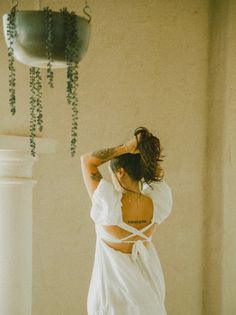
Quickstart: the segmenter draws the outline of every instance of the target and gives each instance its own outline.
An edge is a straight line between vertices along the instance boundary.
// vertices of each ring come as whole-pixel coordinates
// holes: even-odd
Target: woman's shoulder
[[[115,190],[113,183],[112,183],[104,178],[102,178],[99,183],[92,196],[92,205],[90,213],[90,215],[94,222],[98,224],[98,223],[103,224],[115,224],[118,222],[120,213],[119,210],[119,192]]]
[[[167,181],[163,179],[160,181],[154,181],[148,184],[145,182],[143,183],[143,187],[142,192],[145,194],[152,195],[156,196],[157,193],[170,194],[171,194],[171,189],[170,185],[166,182]]]
[[[169,184],[163,179],[161,181],[156,182],[152,182],[151,181],[150,186],[146,183],[143,184],[143,188],[142,192],[153,200],[155,214],[156,216],[156,220],[158,224],[162,223],[170,214],[172,210],[173,204],[172,194],[172,190]]]
[[[102,177],[98,185],[94,191],[92,196],[92,200],[94,199],[103,200],[105,198],[110,197],[112,196],[114,192],[114,188],[113,184],[104,178]]]

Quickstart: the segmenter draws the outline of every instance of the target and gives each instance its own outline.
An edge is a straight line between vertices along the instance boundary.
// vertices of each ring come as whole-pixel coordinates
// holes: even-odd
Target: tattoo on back
[[[94,180],[96,181],[100,181],[102,177],[100,173],[96,172],[95,173],[91,173],[90,177]]]
[[[146,220],[142,220],[136,221],[132,220],[128,220],[128,223],[146,223]]]
[[[116,150],[116,148],[106,148],[108,149],[103,149],[92,152],[92,154],[91,155],[99,159],[104,160],[111,159],[113,157]]]

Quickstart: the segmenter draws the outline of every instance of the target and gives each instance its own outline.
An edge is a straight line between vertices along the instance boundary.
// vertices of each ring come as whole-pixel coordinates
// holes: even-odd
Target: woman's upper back
[[[103,239],[106,239],[106,243],[115,249],[130,253],[132,249],[132,243],[125,242],[120,243],[118,240],[132,234],[130,227],[135,228],[135,230],[141,230],[150,224],[150,227],[143,232],[147,237],[151,237],[155,229],[156,225],[164,221],[169,215],[172,209],[172,193],[168,184],[163,180],[160,182],[151,182],[152,190],[145,182],[142,191],[142,196],[139,203],[139,208],[136,207],[136,203],[129,204],[123,194],[115,189],[112,183],[103,178],[102,178],[92,196],[92,205],[90,215],[96,225],[100,231],[102,226],[104,232]],[[144,240],[144,237],[138,235],[134,235],[127,240],[132,241],[140,239]]]

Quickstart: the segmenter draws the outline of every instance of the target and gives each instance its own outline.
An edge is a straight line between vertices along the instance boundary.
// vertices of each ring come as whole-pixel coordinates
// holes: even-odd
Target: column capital
[[[14,180],[15,177],[19,177],[23,179],[30,178],[32,177],[32,169],[33,165],[39,158],[39,154],[55,153],[56,151],[57,140],[53,139],[45,138],[35,138],[36,148],[36,155],[34,158],[31,154],[30,141],[30,137],[19,136],[11,135],[0,135],[0,178],[5,181],[6,177],[10,178]]]
[[[31,150],[30,145],[30,137],[11,135],[0,135],[0,150],[8,150],[25,151],[30,153]],[[45,138],[35,137],[36,148],[36,152],[37,154],[48,153],[55,153],[56,151],[57,140],[50,138]]]

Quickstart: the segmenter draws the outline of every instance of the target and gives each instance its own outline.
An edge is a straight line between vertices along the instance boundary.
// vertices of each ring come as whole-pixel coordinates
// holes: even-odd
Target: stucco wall
[[[226,68],[227,78],[221,73],[219,82],[215,76],[217,71],[224,71],[218,55],[212,62],[209,53],[213,54],[212,45],[219,49],[217,27],[221,26],[222,16],[214,17],[218,9],[208,0],[157,1],[145,0],[133,1],[91,0],[92,30],[88,52],[79,66],[79,116],[77,153],[74,158],[70,158],[71,111],[66,102],[66,69],[55,70],[55,89],[48,87],[46,79],[46,69],[42,70],[43,76],[43,102],[44,128],[42,136],[59,139],[57,155],[42,155],[34,170],[34,177],[39,181],[34,190],[33,225],[33,315],[86,315],[86,299],[93,263],[96,237],[93,223],[89,216],[91,203],[82,178],[79,155],[93,150],[115,146],[129,139],[137,126],[145,126],[160,138],[166,156],[164,164],[166,180],[173,190],[173,213],[157,230],[154,240],[161,262],[166,282],[166,307],[169,315],[219,315],[233,315],[232,291],[228,288],[236,285],[229,281],[236,271],[230,259],[235,245],[231,240],[235,225],[232,216],[234,208],[235,184],[235,132],[234,122],[235,110],[233,105],[235,90],[233,83],[236,76],[231,65],[235,65],[233,19],[236,7],[231,4]],[[8,74],[7,51],[1,28],[0,33],[1,50],[0,55],[0,93],[2,104],[0,108],[0,130],[2,134],[29,135],[29,100],[28,67],[16,62],[17,114],[12,118],[8,101]],[[83,3],[75,1],[41,1],[43,6],[48,6],[56,10],[65,6],[82,15]],[[19,9],[38,9],[38,1],[20,1]],[[223,301],[222,313],[207,311],[214,310],[214,297]],[[1,1],[0,8],[1,16],[9,10],[9,3]],[[216,99],[223,82],[226,94],[219,96],[221,105],[220,110]],[[104,177],[109,178],[106,164],[100,168]],[[220,1],[219,10],[224,10],[229,1]],[[216,253],[219,240],[221,250]],[[210,41],[212,35],[215,39],[215,44]],[[219,153],[219,161],[214,157]],[[215,269],[210,272],[213,263]],[[221,182],[216,183],[220,176]],[[213,220],[218,213],[218,219]]]
[[[224,133],[225,145],[223,152],[226,152],[224,159],[225,163],[223,168],[224,172],[224,192],[225,194],[223,211],[224,215],[224,239],[223,246],[224,250],[223,263],[223,276],[222,291],[224,292],[222,305],[223,314],[232,314],[236,313],[236,304],[234,291],[236,293],[236,246],[236,189],[236,66],[236,30],[235,26],[236,8],[236,1],[229,0],[228,15],[227,33],[225,38],[227,47],[226,64],[226,73],[227,73],[225,89],[225,129]]]
[[[236,215],[235,211],[236,195],[235,191],[236,183],[235,156],[236,158],[236,130],[235,89],[236,81],[235,61],[236,56],[235,51],[236,45],[235,22],[236,10],[235,1],[228,0],[224,1],[210,1],[209,20],[209,65],[208,88],[208,120],[207,145],[206,200],[206,207],[204,213],[204,240],[203,244],[204,252],[204,266],[203,277],[204,281],[203,296],[203,310],[204,314],[224,315],[232,315],[236,313],[236,304],[234,296],[236,291],[236,249],[235,236]]]

